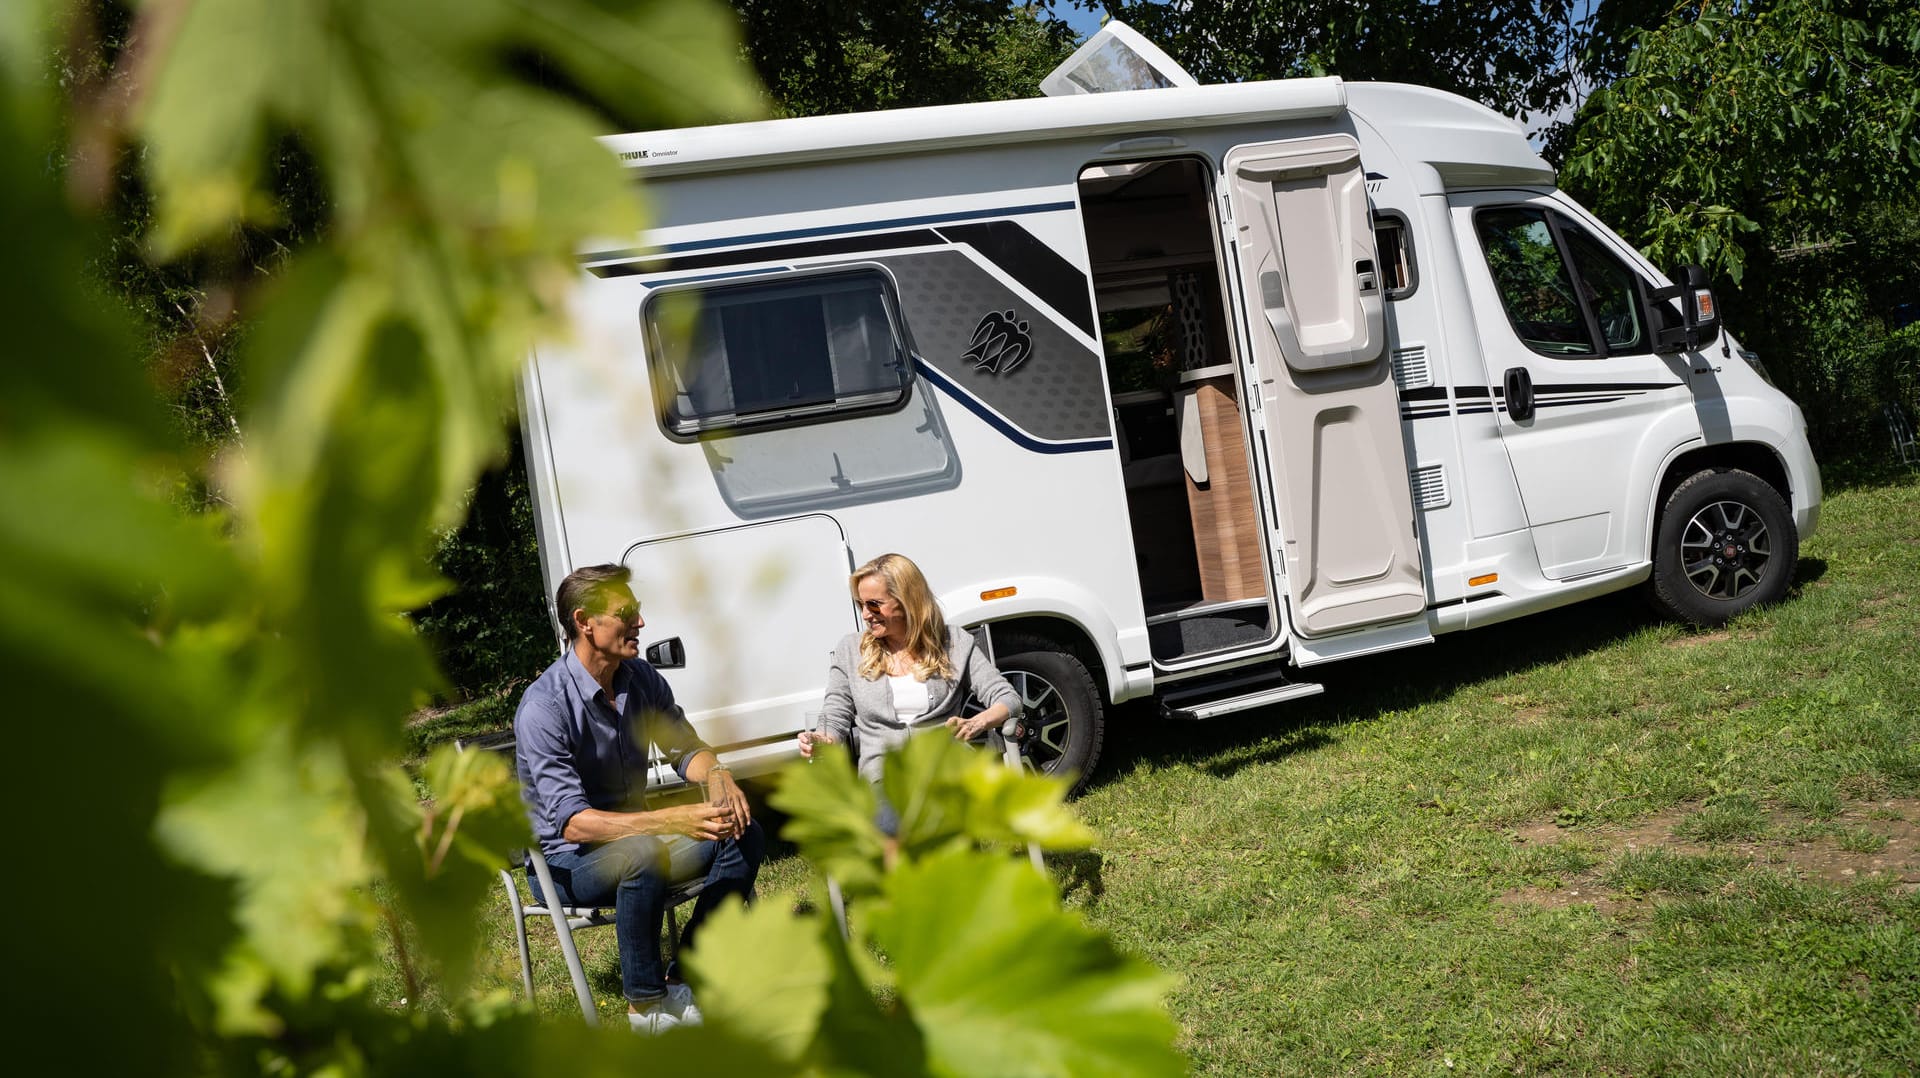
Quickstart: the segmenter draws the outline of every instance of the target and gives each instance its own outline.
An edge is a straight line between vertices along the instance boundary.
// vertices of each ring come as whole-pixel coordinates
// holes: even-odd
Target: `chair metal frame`
[[[564,906],[553,901],[556,892],[549,866],[538,847],[525,849],[522,870],[537,879],[540,902],[522,895],[513,868],[501,868],[500,875],[514,923],[522,981],[530,1005],[535,999],[527,921],[543,917],[551,919],[584,1020],[590,1027],[599,1025],[598,1012],[573,935],[575,930],[615,925],[613,906]],[[677,907],[697,897],[705,887],[705,876],[669,887],[666,899],[667,954],[674,953],[679,934]]]

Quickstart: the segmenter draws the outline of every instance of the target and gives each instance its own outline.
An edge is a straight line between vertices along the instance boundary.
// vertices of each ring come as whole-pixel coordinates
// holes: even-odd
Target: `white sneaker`
[[[670,1011],[666,1000],[658,1000],[638,1011],[629,1010],[628,1015],[631,1031],[649,1035],[662,1033],[681,1024],[681,1020]]]
[[[661,1008],[677,1019],[678,1024],[687,1025],[699,1025],[702,1021],[702,1015],[694,1000],[690,987],[684,984],[668,984],[666,997],[661,1003]]]

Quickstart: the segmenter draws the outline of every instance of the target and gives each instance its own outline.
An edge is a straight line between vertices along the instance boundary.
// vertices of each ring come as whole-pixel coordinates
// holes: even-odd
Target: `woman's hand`
[[[831,744],[836,743],[836,739],[822,731],[810,730],[801,730],[797,736],[800,754],[805,758],[811,760],[814,744]]]
[[[971,717],[952,716],[947,719],[945,725],[954,731],[955,740],[971,741],[990,730],[996,729],[1003,724],[1010,714],[1007,708],[1001,705],[995,705]]]

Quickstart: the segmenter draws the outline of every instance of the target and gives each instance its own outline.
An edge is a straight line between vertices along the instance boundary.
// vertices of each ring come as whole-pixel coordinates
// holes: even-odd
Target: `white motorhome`
[[[1784,593],[1822,497],[1801,414],[1722,328],[1697,268],[1670,280],[1565,194],[1515,123],[1467,100],[1420,87],[1324,78],[1090,94],[631,134],[608,140],[644,185],[654,227],[583,255],[571,342],[539,350],[523,379],[524,434],[548,593],[573,566],[619,560],[633,567],[651,646],[702,735],[745,768],[783,761],[821,693],[831,644],[858,626],[846,586],[853,565],[894,550],[921,564],[951,620],[978,627],[1029,702],[1020,745],[1037,767],[1085,774],[1099,752],[1106,704],[1154,695],[1170,717],[1207,718],[1320,691],[1300,671],[1644,584],[1674,616],[1709,624]]]

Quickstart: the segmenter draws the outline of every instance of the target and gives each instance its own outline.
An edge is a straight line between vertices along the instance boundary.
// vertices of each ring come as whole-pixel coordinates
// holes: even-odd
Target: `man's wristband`
[[[711,764],[707,770],[707,777],[710,778],[717,772],[731,773],[731,767],[723,762],[716,762]]]

